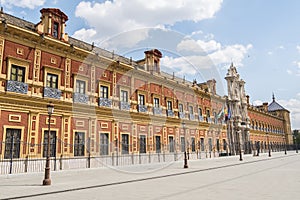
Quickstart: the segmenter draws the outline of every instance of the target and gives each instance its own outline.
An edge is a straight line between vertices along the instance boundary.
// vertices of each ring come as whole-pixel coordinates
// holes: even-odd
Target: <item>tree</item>
[[[300,131],[298,130],[293,130],[293,136],[295,137],[296,141],[294,141],[298,144],[300,144]]]

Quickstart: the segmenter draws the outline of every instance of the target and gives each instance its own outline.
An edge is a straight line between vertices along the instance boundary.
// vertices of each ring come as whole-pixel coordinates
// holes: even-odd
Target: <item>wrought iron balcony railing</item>
[[[9,80],[7,80],[7,85],[6,90],[12,92],[20,93],[25,94],[27,94],[28,90],[28,84],[21,82]]]
[[[80,93],[73,93],[73,102],[76,103],[88,103],[89,99],[88,95]]]
[[[121,100],[120,105],[120,109],[123,110],[130,110],[130,103],[126,102],[122,102]]]
[[[61,91],[60,90],[55,88],[45,87],[44,90],[44,97],[46,97],[60,99],[61,95]]]
[[[161,115],[162,113],[162,108],[158,107],[153,107],[153,114],[157,115]]]
[[[110,107],[111,107],[112,103],[112,100],[107,98],[101,98],[100,96],[99,101],[99,106]]]
[[[195,119],[194,114],[189,114],[189,118],[190,120],[194,120]]]
[[[179,112],[179,118],[181,119],[185,118],[185,113],[183,112]]]
[[[174,116],[174,114],[173,110],[167,110],[167,116],[172,117]]]
[[[147,106],[143,105],[140,105],[139,103],[138,108],[138,112],[147,112]]]

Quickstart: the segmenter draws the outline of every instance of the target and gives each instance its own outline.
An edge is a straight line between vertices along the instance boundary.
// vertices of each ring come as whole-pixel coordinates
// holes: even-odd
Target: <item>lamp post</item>
[[[296,153],[298,153],[298,147],[296,137],[297,136],[293,135],[295,147],[296,149]]]
[[[271,157],[271,153],[270,146],[269,137],[268,132],[267,134],[266,132],[267,136],[268,150],[268,156]]]
[[[184,131],[184,145],[185,149],[184,156],[184,168],[188,168],[187,158],[187,154],[186,139],[186,132],[185,128],[186,130],[185,123],[186,122],[182,122],[182,126]]]
[[[284,143],[285,155],[287,155],[287,146],[285,138],[285,136],[283,136]]]
[[[241,122],[241,129],[238,133],[239,138],[238,136],[239,153],[240,159],[238,160],[243,161],[242,154],[242,149],[241,144],[242,146],[241,139],[241,134],[245,134],[244,133],[246,127],[246,123],[245,122]]]
[[[54,110],[54,106],[51,102],[47,105],[48,113],[48,130],[47,147],[46,163],[45,172],[45,177],[43,181],[43,185],[51,185],[50,172],[50,131],[51,115],[53,114]]]

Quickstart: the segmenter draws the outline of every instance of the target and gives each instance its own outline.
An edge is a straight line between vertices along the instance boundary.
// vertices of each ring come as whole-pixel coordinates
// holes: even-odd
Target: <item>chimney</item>
[[[266,102],[264,103],[263,104],[263,110],[266,112],[268,112],[268,103]]]

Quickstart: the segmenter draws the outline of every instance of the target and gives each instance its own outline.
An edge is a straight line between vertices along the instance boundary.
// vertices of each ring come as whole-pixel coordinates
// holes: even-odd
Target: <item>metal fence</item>
[[[108,167],[123,166],[143,164],[167,162],[172,162],[180,160],[183,160],[184,153],[183,150],[186,148],[181,145],[176,144],[173,152],[169,152],[167,146],[162,146],[159,153],[152,152],[142,153],[130,153],[123,154],[118,151],[115,151],[113,144],[109,144],[111,152],[109,155],[99,155],[87,154],[87,156],[70,156],[62,154],[56,157],[56,151],[54,156],[50,158],[50,162],[51,170],[55,171],[62,170],[86,168],[93,168]],[[0,155],[0,174],[9,174],[33,172],[42,172],[45,170],[46,158],[41,155],[38,157],[34,154],[30,154],[20,157],[20,149],[28,147],[29,148],[33,146],[32,144],[27,144],[20,142],[20,146],[17,142],[15,146],[7,143],[0,143],[0,152],[4,153]],[[247,143],[240,146],[238,144],[234,144],[226,150],[207,145],[203,146],[199,146],[195,149],[189,149],[187,152],[188,159],[192,160],[218,157],[220,156],[239,155],[239,148],[242,148],[244,154],[248,154],[259,155],[259,153],[267,153],[270,147],[271,152],[278,151],[284,151],[295,150],[299,147],[295,145],[272,145]],[[42,149],[43,144],[35,144]],[[178,151],[178,149],[182,150]]]

